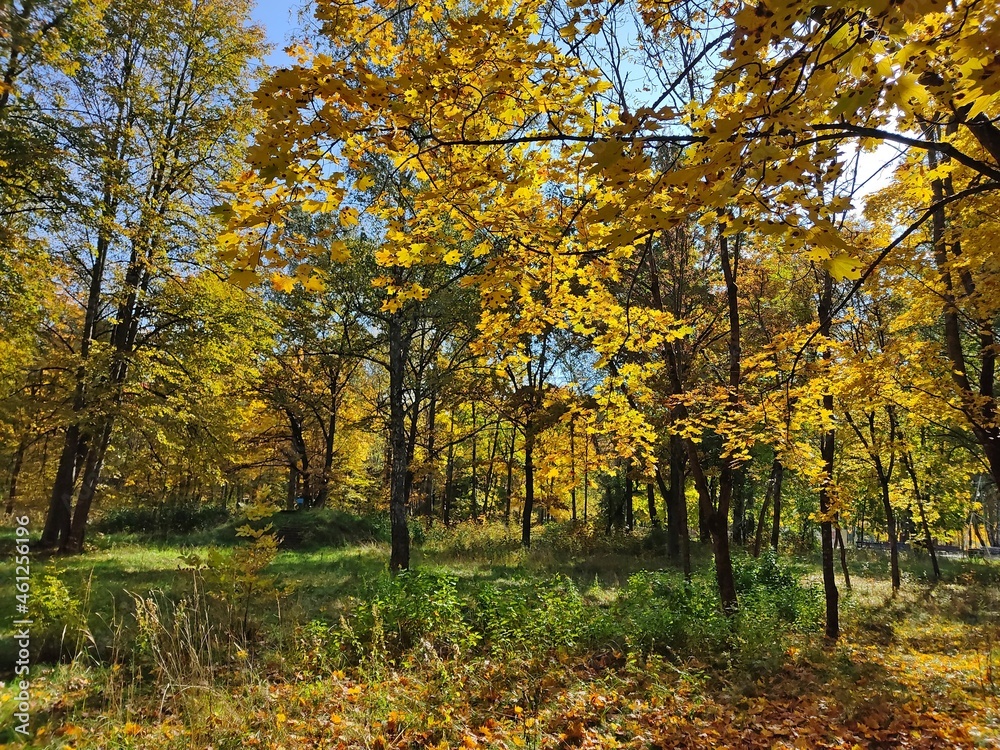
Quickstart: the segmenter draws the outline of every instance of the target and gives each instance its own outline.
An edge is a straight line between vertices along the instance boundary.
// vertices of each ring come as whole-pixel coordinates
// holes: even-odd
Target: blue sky
[[[289,36],[296,25],[296,16],[298,3],[289,3],[276,0],[258,0],[252,14],[253,19],[267,31],[267,38],[273,49],[267,60],[270,65],[281,66],[288,62],[288,57],[284,54],[283,49],[289,42]]]

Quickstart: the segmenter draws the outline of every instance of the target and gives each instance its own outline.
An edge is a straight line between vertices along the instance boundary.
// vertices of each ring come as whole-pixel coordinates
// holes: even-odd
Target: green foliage
[[[222,523],[229,517],[229,513],[221,507],[205,505],[197,502],[182,502],[157,505],[125,506],[111,509],[95,522],[94,527],[96,531],[111,534],[115,533],[160,535],[171,534],[186,534],[215,527]]]
[[[753,619],[755,610],[768,613],[768,617],[774,616],[782,623],[787,623],[804,630],[815,627],[821,616],[823,604],[821,591],[813,586],[802,586],[795,570],[768,550],[758,558],[746,557],[737,558],[734,564],[734,576],[738,592],[742,595],[741,601],[748,612],[747,617]]]
[[[439,654],[458,654],[475,646],[481,641],[481,636],[472,629],[468,620],[466,601],[459,595],[457,578],[453,576],[411,572],[404,572],[396,576],[383,580],[371,599],[355,611],[354,632],[374,648],[383,648],[389,656],[397,656],[418,644],[432,649]]]
[[[513,653],[544,652],[559,648],[570,648],[578,645],[587,634],[589,618],[595,615],[595,610],[586,606],[580,592],[572,580],[561,574],[544,580],[512,586],[484,585],[479,589],[475,603],[476,627],[484,635],[489,652],[499,655]]]
[[[323,547],[339,548],[352,544],[389,541],[389,527],[387,515],[358,516],[342,510],[328,509],[312,509],[300,511],[276,513],[269,519],[281,548],[302,550],[317,549]],[[222,545],[235,543],[239,537],[239,527],[243,526],[243,521],[232,521],[214,530],[208,537],[212,543]]]
[[[682,660],[694,655],[699,659],[751,666],[768,664],[783,653],[789,633],[800,627],[814,627],[822,606],[816,590],[800,587],[794,572],[773,560],[763,559],[738,565],[743,609],[731,619],[722,614],[713,579],[704,575],[687,582],[676,572],[640,572],[630,577],[616,599],[605,605],[599,598],[586,596],[567,575],[496,581],[465,581],[456,575],[413,572],[378,579],[368,594],[335,627],[316,620],[295,632],[296,656],[304,664],[328,669],[366,664],[403,663],[422,654],[434,653],[435,658],[451,659],[470,654],[511,658],[563,651],[608,650],[647,655],[658,652]]]
[[[83,601],[71,591],[58,571],[53,570],[32,583],[29,605],[29,617],[33,623],[32,634],[38,648],[44,653],[50,648],[55,647],[61,652],[66,639],[75,640],[85,623],[84,608]]]
[[[801,586],[796,573],[770,554],[757,559],[741,557],[734,565],[734,574],[740,596],[741,608],[733,618],[727,618],[720,609],[714,581],[705,576],[697,576],[690,582],[671,572],[639,572],[631,577],[614,606],[610,620],[629,648],[646,653],[664,653],[676,656],[693,655],[709,660],[721,658],[749,668],[775,664],[783,652],[790,631],[814,629],[822,611],[822,598],[815,588]]]
[[[702,577],[687,583],[675,573],[644,571],[631,576],[614,607],[610,620],[615,626],[629,648],[643,652],[675,653],[679,651],[707,652],[726,641],[729,631],[729,626],[719,607],[717,594],[711,582]]]

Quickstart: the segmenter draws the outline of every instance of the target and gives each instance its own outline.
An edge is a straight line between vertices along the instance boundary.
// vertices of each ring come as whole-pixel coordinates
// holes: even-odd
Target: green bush
[[[95,522],[95,530],[104,533],[135,534],[185,534],[218,526],[229,518],[229,513],[222,507],[190,502],[157,505],[125,506],[111,509]]]
[[[446,658],[471,653],[501,657],[535,655],[559,650],[606,649],[644,654],[658,653],[680,658],[691,656],[752,667],[769,663],[784,652],[787,634],[807,622],[812,629],[822,608],[816,590],[801,587],[794,573],[774,559],[740,561],[736,568],[741,608],[732,618],[722,613],[714,577],[701,575],[688,582],[676,571],[640,572],[632,576],[613,602],[605,604],[587,600],[574,582],[563,574],[543,579],[524,578],[506,582],[466,581],[456,576],[414,571],[376,580],[371,592],[337,626],[315,625],[297,635],[301,651],[314,663],[344,665],[394,662],[417,650]],[[330,644],[325,651],[318,644]]]
[[[54,570],[42,576],[40,581],[35,581],[32,586],[29,607],[29,617],[33,622],[32,645],[37,651],[37,657],[44,659],[59,659],[66,655],[73,656],[72,650],[68,654],[66,650],[73,648],[86,625],[83,602],[70,589],[62,579],[58,571]]]
[[[343,642],[355,641],[368,651],[383,652],[390,658],[397,658],[416,645],[428,646],[440,654],[460,653],[474,646],[481,638],[470,629],[463,611],[463,602],[457,591],[457,579],[453,576],[407,571],[381,581],[369,599],[355,610],[352,620],[347,622],[350,638],[342,637]]]
[[[295,511],[279,511],[269,518],[281,548],[303,550],[327,547],[342,547],[351,544],[389,541],[389,525],[387,515],[357,516],[342,510],[321,508]],[[202,538],[193,538],[186,541],[193,543],[205,543],[221,545],[232,545],[238,541],[238,530],[245,522],[237,517],[216,528]]]
[[[474,607],[475,627],[484,636],[487,648],[491,653],[498,654],[532,651],[549,651],[560,648],[570,648],[578,644],[586,635],[590,618],[595,612],[584,603],[583,597],[573,582],[565,576],[555,576],[547,580],[503,586],[484,584],[478,592]]]
[[[757,558],[745,557],[734,560],[734,574],[737,590],[746,609],[762,608],[772,612],[779,621],[803,628],[812,628],[819,619],[822,611],[822,596],[816,587],[803,587],[793,569],[778,559],[771,550]]]
[[[706,652],[716,649],[726,642],[729,635],[729,625],[721,611],[717,592],[713,581],[697,578],[688,583],[675,573],[644,571],[631,576],[613,608],[612,618],[629,648],[643,652]]]

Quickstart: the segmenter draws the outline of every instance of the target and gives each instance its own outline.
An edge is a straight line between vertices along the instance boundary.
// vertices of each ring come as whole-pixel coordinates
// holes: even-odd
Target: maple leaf
[[[835,279],[840,280],[850,279],[851,280],[856,280],[860,278],[862,273],[862,266],[858,260],[846,254],[842,253],[825,260],[824,265]]]

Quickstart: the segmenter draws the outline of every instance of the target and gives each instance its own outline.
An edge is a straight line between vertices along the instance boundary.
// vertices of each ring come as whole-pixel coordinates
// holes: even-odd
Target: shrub
[[[822,611],[822,596],[816,587],[803,587],[799,582],[798,577],[792,568],[778,559],[771,550],[757,558],[748,557],[738,558],[734,565],[734,575],[738,592],[741,596],[746,609],[764,609],[772,611],[778,620],[803,628],[812,628],[818,620]]]
[[[644,653],[655,652],[708,652],[716,649],[726,642],[730,627],[720,609],[718,595],[713,582],[699,578],[687,583],[675,573],[643,571],[631,576],[613,608],[612,618],[630,648]]]
[[[435,651],[439,655],[455,655],[471,648],[482,638],[469,627],[457,589],[457,579],[453,576],[405,571],[393,577],[383,580],[369,600],[358,607],[340,639],[345,644],[353,642],[377,656],[379,651],[389,658],[397,658],[414,646],[420,644]]]
[[[95,530],[105,533],[150,534],[185,534],[214,527],[222,523],[230,516],[224,508],[193,502],[183,502],[157,505],[125,506],[111,509],[95,522]]]
[[[314,549],[322,547],[342,547],[351,544],[389,540],[389,523],[385,515],[359,516],[340,510],[322,508],[296,511],[280,511],[269,517],[281,547],[285,549]],[[210,542],[223,545],[234,544],[238,539],[238,532],[244,521],[234,519],[212,532]]]
[[[81,635],[81,631],[86,625],[86,619],[83,613],[83,602],[73,594],[57,572],[53,571],[42,576],[41,580],[33,583],[29,606],[29,616],[33,624],[33,637],[38,639],[34,642],[41,655],[61,658],[67,639],[71,643]]]
[[[476,629],[485,637],[487,649],[495,654],[551,650],[576,646],[587,633],[588,618],[595,613],[588,608],[575,584],[565,576],[556,576],[539,582],[501,586],[486,584],[480,588],[475,603]]]

